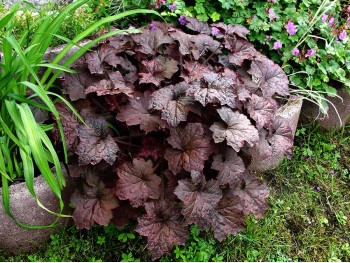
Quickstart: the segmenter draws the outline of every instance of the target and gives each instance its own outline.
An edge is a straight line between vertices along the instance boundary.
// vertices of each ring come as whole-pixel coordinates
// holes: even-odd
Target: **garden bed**
[[[271,28],[272,37],[264,44],[275,51],[263,51],[282,64],[288,73],[293,66],[301,70],[305,67],[309,82],[295,77],[299,72],[292,71],[290,84],[282,69],[254,48],[249,39],[259,46],[262,42],[253,26],[249,25],[253,33],[241,26],[218,23],[208,24],[184,15],[174,18],[179,12],[190,14],[180,2],[156,1],[149,6],[163,12],[167,19],[175,24],[151,21],[137,34],[122,34],[114,38],[110,31],[102,31],[112,36],[96,45],[71,67],[75,71],[55,65],[52,69],[66,72],[61,75],[59,82],[48,81],[48,88],[53,84],[62,86],[58,93],[68,99],[76,110],[73,115],[69,102],[61,102],[51,105],[51,93],[39,94],[41,99],[30,103],[31,107],[44,101],[52,113],[48,123],[30,125],[44,131],[34,138],[46,159],[44,164],[35,156],[37,147],[22,133],[17,132],[21,146],[6,129],[5,134],[21,149],[20,155],[26,168],[24,176],[30,190],[34,170],[49,171],[53,164],[58,165],[57,151],[60,157],[69,155],[69,175],[81,181],[70,200],[75,208],[73,217],[78,228],[92,230],[92,232],[72,230],[51,236],[51,246],[60,248],[63,254],[52,253],[49,246],[47,251],[28,256],[28,260],[65,258],[69,260],[119,260],[128,261],[156,259],[186,261],[258,260],[275,261],[306,260],[347,260],[350,254],[349,241],[339,233],[349,225],[348,165],[346,157],[348,137],[347,133],[322,135],[317,129],[301,127],[297,132],[298,140],[292,157],[293,139],[302,98],[288,97],[290,92],[301,95],[324,110],[326,102],[336,102],[323,94],[333,95],[334,89],[327,84],[320,86],[317,80],[337,77],[348,86],[347,73],[340,70],[334,71],[334,63],[343,64],[342,59],[315,72],[313,68],[324,56],[317,37],[309,41],[303,34],[303,21],[286,20],[285,31],[277,33]],[[347,22],[342,25],[345,16],[350,14],[350,8],[342,7],[338,23],[332,23],[333,15],[317,14],[310,21],[323,35],[326,24],[334,29],[332,35],[339,35],[335,50],[347,45]],[[26,83],[35,93],[22,92],[21,98],[5,95],[7,108],[19,130],[31,115],[27,98],[28,94],[36,94],[43,84],[37,80],[38,88]],[[0,163],[1,168],[10,174],[2,173],[2,181],[6,193],[8,181],[19,175],[22,165],[8,163],[20,153],[7,154],[7,148],[2,148],[7,165]],[[58,169],[57,176],[44,173],[44,178],[59,199],[62,211],[61,190],[64,184],[62,175]],[[274,1],[257,15],[262,19],[269,17],[272,26],[280,20]],[[296,42],[298,35],[301,40],[288,56],[284,53],[282,61],[275,55],[284,49],[282,39],[291,45]],[[72,241],[66,247],[60,245],[69,236],[83,235],[93,239],[86,242]],[[95,20],[98,16],[96,10],[110,11],[112,6],[105,3],[98,7],[94,4],[87,6]],[[24,56],[14,42],[6,35],[6,39],[16,51],[15,58],[21,61],[26,54],[32,60],[30,48]],[[101,252],[99,256],[83,253],[76,257],[72,254],[85,246]],[[273,172],[261,174],[253,173],[248,170],[261,171],[275,168],[285,155],[291,158]],[[24,157],[33,150],[34,162],[30,167]],[[296,113],[293,117],[282,109],[288,105],[294,107]],[[8,48],[5,42],[3,62],[9,63]],[[48,130],[55,146],[55,151],[44,135]],[[29,69],[29,63],[25,62],[25,74],[31,72],[36,80],[36,72]],[[317,91],[308,91],[301,86],[305,84],[316,87]],[[306,241],[316,244],[310,249],[303,249],[300,244],[307,246]],[[336,234],[337,239],[325,238],[331,231]],[[210,17],[214,21],[221,17],[215,12]],[[345,124],[349,119],[347,113],[341,114]],[[118,247],[119,255],[109,249],[114,246]],[[43,73],[45,85],[50,74]],[[267,204],[268,182],[271,194]],[[117,25],[125,28],[127,24],[123,21]],[[320,8],[329,11],[322,1]],[[193,14],[199,11],[197,2]],[[289,33],[290,41],[282,37]],[[343,245],[335,249],[340,239]],[[4,121],[13,125],[3,114]],[[51,125],[57,119],[59,126]],[[326,142],[334,135],[333,142]],[[4,205],[8,206],[5,193]],[[322,23],[312,21],[320,18]],[[2,258],[10,261],[17,258]],[[106,227],[95,227],[96,223]],[[337,56],[347,56],[345,52]]]

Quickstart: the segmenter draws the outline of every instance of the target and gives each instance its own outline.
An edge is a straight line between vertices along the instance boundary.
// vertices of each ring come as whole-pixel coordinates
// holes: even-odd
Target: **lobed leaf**
[[[116,186],[115,193],[119,199],[124,200],[129,200],[134,207],[138,207],[144,205],[144,202],[150,199],[158,199],[160,196],[160,190],[161,178],[155,174],[155,169],[151,160],[145,161],[142,159],[138,159],[134,158],[132,163],[125,163],[117,167],[117,172],[118,178]]]
[[[80,125],[78,128],[79,139],[79,143],[76,148],[75,152],[79,157],[79,165],[86,165],[90,164],[95,165],[104,160],[111,165],[115,162],[119,148],[109,133],[110,133],[106,120],[102,117],[89,116],[86,120],[87,125]]]
[[[259,139],[258,130],[252,125],[250,121],[245,115],[238,112],[233,112],[230,108],[224,107],[217,110],[223,122],[216,122],[209,128],[213,133],[213,138],[215,143],[219,143],[226,140],[228,145],[232,147],[237,153],[246,141],[252,147]]]
[[[202,171],[204,167],[204,161],[209,159],[210,154],[213,152],[213,149],[210,138],[205,132],[202,124],[198,123],[189,123],[183,128],[172,128],[170,131],[170,136],[167,140],[172,147],[167,149],[166,150],[164,157],[168,162],[170,170],[176,174],[180,172],[183,169],[189,172],[193,170],[196,171]]]
[[[95,222],[101,225],[106,226],[108,225],[113,216],[112,210],[118,207],[118,200],[114,197],[112,189],[106,188],[104,183],[102,181],[98,181],[95,185],[91,186],[92,185],[83,184],[83,191],[76,190],[71,197],[71,201],[75,207],[73,218],[75,222],[78,229],[90,229]]]
[[[221,190],[219,186],[219,182],[215,180],[211,180],[206,182],[204,177],[201,173],[195,172],[191,172],[192,179],[179,180],[176,188],[174,192],[177,197],[183,202],[183,206],[182,213],[185,216],[186,224],[196,224],[202,229],[209,227],[210,223],[214,216],[214,212],[223,195]]]
[[[159,258],[170,252],[175,244],[184,245],[188,237],[188,231],[184,224],[182,215],[181,215],[180,211],[175,204],[164,200],[158,200],[160,201],[146,202],[145,204],[146,214],[138,219],[138,225],[136,228],[136,232],[147,237],[148,248],[150,249],[152,256],[152,261]]]
[[[191,111],[194,112],[198,112],[198,111],[193,104],[192,100],[186,95],[189,85],[184,82],[182,82],[175,85],[171,85],[163,88],[154,92],[151,97],[149,105],[149,109],[160,110],[161,112],[161,118],[167,121],[168,124],[173,127],[177,126],[181,121],[186,121],[188,113]]]
[[[153,114],[149,112],[148,107],[150,103],[151,97],[151,91],[147,91],[143,93],[137,92],[134,94],[134,98],[129,98],[129,103],[125,106],[120,107],[120,110],[116,117],[118,121],[126,122],[130,126],[136,125],[140,125],[140,129],[144,130],[146,133],[168,127],[167,123],[164,120],[160,119],[159,114],[153,113]]]
[[[289,82],[287,77],[283,70],[276,64],[270,60],[265,57],[261,56],[260,55],[259,59],[252,61],[251,67],[248,71],[252,76],[259,84],[260,89],[261,89],[264,96],[269,97],[273,96],[276,93],[283,96],[289,95]]]

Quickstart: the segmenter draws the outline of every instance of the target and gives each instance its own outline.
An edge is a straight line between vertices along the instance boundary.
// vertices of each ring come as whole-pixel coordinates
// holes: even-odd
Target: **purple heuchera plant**
[[[295,35],[297,33],[297,29],[293,22],[291,22],[290,19],[287,23],[287,25],[285,27],[288,32],[290,36]]]
[[[274,42],[273,50],[274,48],[274,50],[278,50],[278,49],[282,48],[282,42],[281,41],[278,41]]]
[[[261,218],[268,207],[267,199],[269,190],[266,184],[249,171],[249,161],[257,156],[267,158],[277,152],[283,155],[290,155],[293,143],[293,135],[287,120],[275,114],[282,103],[274,98],[289,95],[289,82],[287,76],[279,66],[256,50],[247,39],[248,30],[242,26],[218,23],[210,25],[192,18],[182,19],[188,30],[182,30],[172,25],[157,22],[143,28],[139,34],[125,34],[113,37],[94,47],[93,52],[88,53],[73,67],[79,73],[75,74],[64,73],[63,89],[86,122],[81,124],[63,102],[56,105],[60,114],[70,156],[69,172],[71,176],[79,177],[81,181],[72,197],[72,202],[75,206],[73,217],[78,228],[90,229],[94,224],[107,225],[111,222],[118,226],[125,226],[131,218],[137,218],[136,232],[145,237],[154,260],[168,253],[175,244],[184,245],[188,235],[188,225],[197,224],[203,229],[213,229],[215,238],[221,241],[229,234],[235,234],[243,229],[245,216],[251,214]],[[214,27],[224,35],[217,39],[212,36]]]

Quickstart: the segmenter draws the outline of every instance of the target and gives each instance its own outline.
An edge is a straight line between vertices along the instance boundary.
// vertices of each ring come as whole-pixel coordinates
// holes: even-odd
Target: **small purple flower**
[[[272,3],[275,3],[277,1],[275,0],[271,0]]]
[[[317,191],[321,191],[321,187],[319,186],[317,186],[316,189]]]
[[[350,14],[350,4],[347,8],[347,12],[349,12]]]
[[[341,40],[344,40],[347,36],[347,32],[344,30],[343,29],[339,35],[339,39]]]
[[[176,7],[176,3],[172,3],[174,4],[170,4],[168,8],[172,11],[174,11]]]
[[[164,6],[166,4],[166,0],[161,0],[161,2]]]
[[[274,50],[278,50],[278,49],[282,48],[282,42],[281,41],[278,41],[274,42],[273,50],[274,48]]]
[[[272,20],[275,18],[276,18],[276,16],[274,11],[271,7],[269,10],[268,8],[268,15],[271,21]]]
[[[297,96],[296,95],[292,95],[291,98],[291,100],[295,101],[297,98]]]
[[[332,174],[334,174],[334,170],[330,170],[330,174],[334,175]]]
[[[335,20],[334,16],[333,18],[332,16],[329,20],[328,25],[331,26],[332,26]]]
[[[151,31],[155,31],[157,28],[152,22],[149,26]]]
[[[186,25],[188,22],[184,16],[182,15],[181,15],[178,20],[181,26],[182,25]]]
[[[328,15],[324,13],[322,16],[321,20],[323,21],[321,22],[326,22],[328,18]]]
[[[294,48],[292,52],[292,55],[296,56],[299,55],[299,51],[300,52],[298,48]]]
[[[217,36],[215,35],[219,34],[220,30],[216,27],[212,27],[212,28],[211,32],[213,36]]]
[[[350,22],[350,16],[348,14],[347,21],[345,22]]]
[[[291,22],[290,19],[285,27],[287,30],[290,36],[295,35],[297,33],[297,29],[293,22]]]
[[[306,57],[310,57],[314,55],[315,53],[315,49],[313,48],[309,50],[308,51],[306,55]]]

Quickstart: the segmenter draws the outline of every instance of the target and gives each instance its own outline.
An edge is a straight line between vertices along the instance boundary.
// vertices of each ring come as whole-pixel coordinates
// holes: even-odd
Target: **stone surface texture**
[[[329,110],[327,115],[325,117],[321,112],[320,114],[319,108],[316,104],[306,101],[303,105],[301,113],[301,117],[300,119],[301,123],[309,123],[315,121],[325,130],[339,130],[343,128],[347,124],[350,122],[350,95],[348,91],[344,88],[337,89],[337,93],[342,99],[335,97],[330,97],[326,96],[327,99],[331,101],[337,110],[339,115],[338,116],[334,107],[329,104]]]
[[[49,235],[54,232],[51,230],[43,229],[37,230],[22,228],[17,225],[5,212],[2,204],[1,189],[0,187],[0,249],[7,254],[18,254],[32,251],[44,243],[49,239]],[[11,210],[16,219],[21,222],[31,225],[50,225],[55,221],[55,217],[38,206],[35,200],[28,191],[25,182],[16,184],[10,186],[10,200]],[[52,211],[59,212],[59,202],[56,196],[52,192],[41,175],[34,180],[36,194],[43,205]],[[73,186],[69,183],[69,189],[66,189],[62,192],[62,196],[69,197]],[[68,224],[69,220],[61,218],[58,222],[62,225]],[[66,170],[62,168],[63,172],[67,175]],[[71,212],[69,211],[64,211],[64,213]]]
[[[285,105],[278,109],[277,115],[287,119],[292,130],[293,134],[295,134],[303,102],[303,98],[299,97],[297,99],[288,101]],[[277,152],[268,158],[266,158],[259,156],[259,153],[252,155],[251,164],[249,165],[249,169],[254,172],[263,172],[275,169],[280,163],[283,159],[285,157]]]
[[[49,48],[45,53],[43,57],[43,59],[50,62],[54,60],[54,58],[67,46],[65,45],[60,45],[58,46]],[[63,64],[68,58],[80,49],[80,47],[82,47],[92,41],[90,40],[86,40],[79,42],[77,46],[73,46],[67,53],[60,61],[59,64]]]

